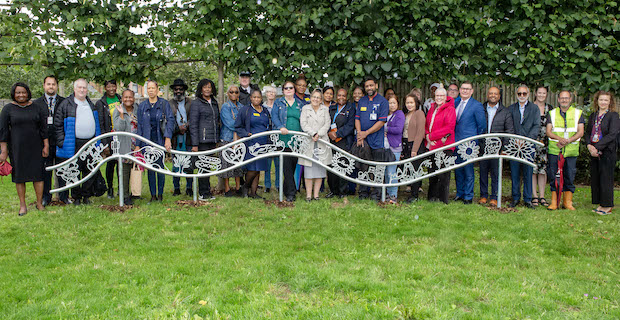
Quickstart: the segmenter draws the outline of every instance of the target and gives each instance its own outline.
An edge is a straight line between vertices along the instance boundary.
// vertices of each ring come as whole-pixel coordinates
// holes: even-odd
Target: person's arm
[[[307,133],[311,137],[313,137],[316,132],[315,128],[312,128],[309,126],[307,118],[308,118],[308,113],[311,112],[309,108],[305,106],[302,109],[300,117],[300,125],[303,132]]]
[[[326,136],[328,132],[330,129],[331,122],[330,115],[328,110],[324,110],[323,115],[323,125],[318,131],[319,136],[322,137]]]
[[[164,100],[163,108],[162,112],[165,114],[166,120],[166,125],[165,132],[162,133],[164,137],[164,146],[169,153],[172,148],[171,139],[176,125],[176,121],[175,116],[171,109],[170,105],[168,101]]]
[[[512,113],[508,111],[509,112],[506,112],[504,127],[505,127],[506,133],[513,134],[515,134],[514,122],[513,120]]]
[[[9,121],[8,108],[4,107],[0,113],[0,163],[4,163],[8,157],[8,151],[9,129]]]
[[[281,122],[280,117],[280,112],[282,112],[281,106],[283,105],[281,100],[279,100],[284,98],[280,98],[275,100],[271,115],[272,121],[274,128],[280,130],[280,129],[285,127],[283,123]]]
[[[344,138],[352,134],[355,128],[355,109],[354,107],[350,107],[350,109],[348,117],[346,122],[342,127],[337,129],[336,135],[337,137]]]
[[[535,106],[531,108],[532,111],[530,112],[533,117],[533,120],[532,125],[527,135],[530,138],[536,140],[540,131],[540,111],[538,107],[534,105]],[[581,134],[583,135],[583,129]]]
[[[394,117],[391,123],[391,125],[387,126],[387,130],[388,134],[394,135],[398,134],[402,135],[402,131],[403,133],[405,119],[404,114],[403,112],[399,110],[394,113]]]
[[[64,131],[64,115],[66,111],[66,107],[68,104],[68,100],[63,100],[63,102],[59,104],[55,111],[54,118],[54,128],[56,135],[56,146],[59,148],[63,148],[65,136]]]
[[[40,137],[43,141],[43,145],[42,154],[43,157],[48,157],[49,153],[49,146],[48,131],[47,120],[49,113],[48,109],[46,107],[37,105],[38,104],[34,104],[30,107],[39,107],[39,114],[40,112],[39,121],[39,131]]]
[[[231,108],[229,103],[225,103],[222,108],[222,109],[220,113],[220,118],[223,126],[229,130],[234,132],[235,130],[235,121],[233,118]]]
[[[609,125],[609,129],[607,134],[600,138],[599,142],[595,143],[594,146],[598,151],[605,149],[609,145],[615,143],[618,135],[620,135],[620,118],[617,113],[613,112],[609,112],[606,117],[610,117]]]
[[[474,118],[476,122],[477,129],[477,133],[478,135],[486,133],[487,129],[487,120],[485,115],[485,111],[481,103],[477,103],[477,105],[474,114]]]
[[[115,131],[123,131],[121,132],[129,131],[128,128],[128,122],[130,121],[125,121],[124,117],[122,112],[121,111],[120,113],[118,109],[115,109],[113,113],[113,125],[115,129]]]
[[[237,134],[239,138],[249,137],[249,133],[246,129],[246,121],[248,121],[248,119],[246,119],[248,111],[248,107],[243,107],[240,111],[235,123],[235,131]]]

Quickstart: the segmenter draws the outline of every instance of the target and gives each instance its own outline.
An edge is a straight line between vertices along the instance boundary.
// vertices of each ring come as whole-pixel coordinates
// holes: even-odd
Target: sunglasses
[[[293,87],[285,87],[282,89],[287,90],[291,90],[295,88]]]
[[[229,91],[230,94],[239,94],[239,91]]]
[[[517,95],[520,96],[527,96],[527,92],[518,92]]]

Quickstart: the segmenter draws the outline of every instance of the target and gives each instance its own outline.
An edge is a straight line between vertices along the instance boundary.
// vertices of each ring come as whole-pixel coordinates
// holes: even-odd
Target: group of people
[[[579,144],[582,138],[591,156],[592,203],[600,205],[593,211],[599,214],[609,214],[613,207],[614,168],[616,163],[620,122],[612,92],[599,91],[595,94],[587,122],[581,110],[573,105],[570,91],[560,91],[558,108],[547,105],[547,87],[536,87],[534,103],[530,101],[530,88],[521,84],[517,89],[517,102],[507,107],[502,105],[499,87],[488,88],[486,103],[473,99],[473,83],[450,84],[447,90],[439,83],[431,85],[432,96],[423,102],[420,89],[414,89],[401,101],[392,89],[386,89],[384,95],[379,94],[376,79],[368,78],[351,92],[351,102],[348,89],[330,86],[309,91],[304,76],[282,83],[282,97],[276,97],[276,88],[267,85],[263,90],[251,83],[250,72],[240,72],[238,85],[230,85],[226,91],[227,100],[220,106],[215,97],[216,88],[213,81],[206,79],[199,81],[193,100],[187,94],[188,87],[181,78],[170,85],[174,97],[169,101],[160,97],[158,83],[149,79],[146,84],[147,99],[136,105],[135,92],[127,88],[118,94],[115,80],[106,81],[104,95],[94,103],[88,96],[88,82],[82,78],[74,82],[72,94],[66,98],[58,96],[58,80],[52,75],[44,79],[44,95],[33,102],[29,87],[23,83],[16,83],[11,89],[12,102],[4,107],[0,115],[0,165],[9,157],[14,168],[12,174],[20,200],[19,215],[26,214],[25,182],[34,182],[38,210],[51,202],[52,173],[43,169],[72,157],[86,142],[103,133],[114,131],[132,132],[170,150],[197,152],[214,149],[223,144],[271,130],[280,130],[279,138],[290,152],[291,131],[302,131],[312,139],[305,156],[314,160],[286,155],[280,164],[277,158],[264,158],[218,175],[225,196],[262,197],[257,194],[261,173],[264,172],[265,192],[271,191],[271,162],[275,162],[275,186],[281,178],[286,201],[294,201],[300,188],[295,180],[296,171],[303,173],[307,201],[318,200],[326,177],[329,191],[324,198],[341,197],[355,192],[356,186],[316,163],[331,165],[333,149],[319,140],[326,141],[363,159],[384,162],[410,158],[483,133],[506,133],[519,135],[543,142],[546,146],[535,149],[536,168],[511,160],[512,198],[511,207],[518,206],[523,194],[523,203],[529,209],[541,204],[552,210],[560,208],[575,210],[572,202]],[[497,205],[499,159],[479,161],[480,204]],[[455,170],[456,200],[471,204],[474,197],[474,164],[469,164]],[[430,201],[449,202],[450,171],[430,177],[427,194]],[[88,204],[93,194],[93,178],[71,190],[72,201],[68,192],[60,192],[59,200],[67,204]],[[149,170],[148,178],[151,201],[163,201],[165,175]],[[137,138],[121,137],[119,153],[138,153],[146,144]],[[198,178],[198,192],[201,200],[213,198],[209,178]],[[129,189],[131,165],[123,165],[124,203],[133,204]],[[114,197],[113,181],[116,170],[113,160],[106,166],[108,197]],[[379,189],[360,186],[356,189],[360,198],[380,199]],[[409,193],[408,202],[417,201],[421,182],[408,185]],[[385,173],[386,181],[395,182],[396,165],[388,165]],[[387,201],[397,203],[398,187],[388,187]],[[77,159],[81,176],[90,174],[85,159]],[[268,144],[268,136],[250,139],[245,145]],[[181,178],[173,177],[174,195],[181,195]],[[193,179],[186,178],[185,194],[192,194]],[[193,173],[193,167],[173,168],[175,172]],[[545,197],[545,185],[548,181],[551,187],[550,203]],[[229,168],[232,164],[222,159],[222,168]],[[455,154],[453,148],[444,151],[447,157]],[[97,142],[109,145],[111,141],[108,137]],[[438,170],[438,164],[433,160],[431,171]],[[457,153],[457,164],[466,161]],[[164,168],[163,157],[155,165]],[[254,156],[246,152],[246,161]],[[562,182],[557,170],[562,169]],[[278,175],[281,164],[283,177]]]

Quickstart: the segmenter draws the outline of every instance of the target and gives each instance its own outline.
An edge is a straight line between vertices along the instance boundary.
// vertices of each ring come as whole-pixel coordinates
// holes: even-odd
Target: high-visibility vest
[[[549,113],[550,115],[552,126],[552,132],[557,135],[566,139],[570,138],[577,133],[578,129],[579,121],[582,111],[571,106],[566,112],[566,118],[563,118],[560,113],[560,107],[556,108]],[[563,149],[563,155],[566,157],[577,157],[579,154],[579,139],[567,145]],[[558,140],[549,138],[548,154],[558,155],[561,149],[557,147]]]

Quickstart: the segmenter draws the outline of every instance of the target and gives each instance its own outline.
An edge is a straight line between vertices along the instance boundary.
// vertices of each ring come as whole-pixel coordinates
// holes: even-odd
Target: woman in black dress
[[[25,198],[25,182],[33,182],[37,200],[36,204],[37,210],[43,210],[42,200],[44,164],[43,157],[48,157],[49,146],[47,136],[47,125],[48,109],[32,103],[30,89],[26,84],[18,82],[12,86],[11,93],[12,103],[7,104],[2,110],[0,114],[0,163],[4,163],[8,156],[13,167],[12,180],[15,184],[20,202],[19,216],[27,214],[27,208]]]

